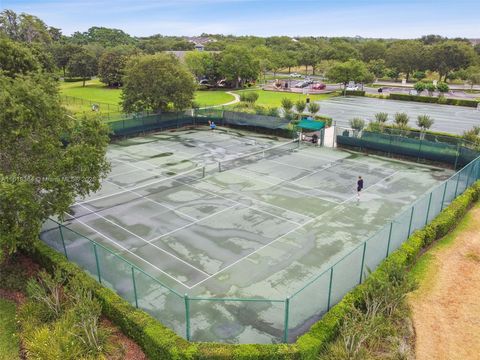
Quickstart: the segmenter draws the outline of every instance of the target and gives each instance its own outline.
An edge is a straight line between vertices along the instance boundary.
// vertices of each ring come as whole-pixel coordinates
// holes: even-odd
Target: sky
[[[190,36],[205,33],[219,33],[223,34],[269,36],[276,35],[301,36],[356,36],[382,38],[413,38],[428,34],[437,34],[450,37],[480,38],[480,0],[299,0],[108,0],[0,0],[0,8],[29,13],[39,17],[50,26],[60,28],[64,34],[69,35],[76,31],[84,31],[93,26],[100,26],[120,29],[133,36],[147,36],[157,34]]]

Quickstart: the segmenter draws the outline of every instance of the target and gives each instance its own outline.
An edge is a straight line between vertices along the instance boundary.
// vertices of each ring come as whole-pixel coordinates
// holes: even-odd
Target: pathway
[[[220,107],[231,105],[240,102],[240,95],[230,91],[227,91],[226,94],[232,95],[234,98],[235,99],[231,101],[223,104],[209,106],[201,108],[199,109],[206,109]]]

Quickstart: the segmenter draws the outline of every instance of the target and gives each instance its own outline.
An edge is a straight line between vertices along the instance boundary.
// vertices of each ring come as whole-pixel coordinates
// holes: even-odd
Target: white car
[[[289,74],[289,77],[295,78],[300,77],[302,77],[302,75],[298,73],[293,73]]]
[[[348,85],[346,88],[347,91],[355,91],[359,90],[359,87],[356,85]]]

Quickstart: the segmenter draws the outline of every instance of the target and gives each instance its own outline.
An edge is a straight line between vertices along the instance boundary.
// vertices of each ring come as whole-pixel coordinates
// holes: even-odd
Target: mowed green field
[[[62,95],[84,99],[90,102],[110,104],[113,105],[119,105],[121,98],[121,89],[110,89],[98,80],[96,79],[87,81],[84,88],[82,81],[69,83],[63,82],[60,85],[60,90]],[[194,101],[201,106],[211,106],[224,104],[234,100],[234,96],[228,94],[224,91],[196,91]]]
[[[299,100],[306,100],[307,95],[303,94],[270,91],[260,90],[252,90],[252,92],[258,93],[259,97],[255,104],[270,107],[280,107],[283,98],[288,98],[295,102]],[[338,95],[334,93],[329,94],[324,94],[308,95],[311,101],[325,100]],[[240,94],[244,91],[238,91],[236,93]]]
[[[15,315],[16,311],[16,307],[13,302],[2,299],[0,299],[0,360],[12,360],[19,359],[19,341],[17,333]]]

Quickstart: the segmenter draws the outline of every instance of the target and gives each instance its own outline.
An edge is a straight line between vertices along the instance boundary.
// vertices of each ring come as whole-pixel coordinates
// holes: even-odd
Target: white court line
[[[71,216],[74,222],[75,221],[90,229],[104,238],[113,243],[120,248],[125,251],[156,269],[170,278],[180,284],[189,289],[191,289],[192,288],[188,286],[182,282],[158,267],[146,260],[142,257],[136,254],[130,250],[116,242],[116,241],[110,238],[104,234],[88,225],[77,218],[72,217],[73,216],[65,212],[70,218]]]
[[[183,226],[161,235],[148,241],[148,243],[151,243],[157,240],[166,236],[171,235],[171,234],[189,227],[198,223],[206,219],[210,218],[219,214],[223,212],[231,209],[235,207],[240,205],[235,204],[216,212],[209,215],[203,218],[199,219],[197,219],[191,223],[187,224]],[[242,206],[246,207],[245,205]]]
[[[250,172],[254,172],[259,175],[260,179],[250,176],[248,176],[243,173],[237,172],[239,176],[240,176],[257,181],[264,182],[272,186],[279,186],[285,189],[285,190],[295,192],[303,195],[309,197],[314,197],[321,200],[336,204],[342,203],[336,201],[323,198],[297,190],[286,187],[284,184],[293,184],[293,182],[274,177],[256,172],[252,170],[247,170]],[[295,186],[303,188],[309,190],[330,194],[327,192],[319,189],[311,188],[298,184],[294,184]],[[280,181],[277,183],[269,182],[264,179],[264,177],[271,178]],[[236,170],[238,168],[229,170],[229,171]]]
[[[328,214],[325,212],[303,224],[297,227],[292,229],[286,233],[257,249],[244,257],[239,259],[206,278],[193,285],[192,285],[190,289],[194,288],[200,284],[221,273],[249,257],[254,254],[276,242],[293,232],[298,230],[303,227],[311,223],[321,217]],[[400,170],[395,173],[385,178],[365,189],[366,190],[380,183],[401,171]],[[344,203],[339,203],[328,211],[330,214],[332,210],[343,204]]]
[[[312,170],[306,168],[293,165],[286,163],[285,163],[275,160],[267,158],[264,159],[267,161],[268,161],[276,163],[281,165],[290,167],[298,169],[307,171],[312,172]]]
[[[115,178],[115,177],[124,175],[128,174],[139,171],[136,169],[133,170],[127,171],[128,172],[123,172],[118,174],[114,174],[110,175],[107,179],[110,179]]]
[[[403,170],[399,170],[395,172],[382,179],[375,183],[365,188],[362,192],[367,190],[381,183],[390,178],[398,173],[402,171]],[[354,195],[352,196],[341,203],[339,204],[343,204],[349,201],[357,196],[358,195]]]
[[[99,214],[92,211],[86,207],[82,205],[79,205],[82,207],[91,212],[93,215],[103,219],[108,222],[128,233],[132,235],[150,245],[165,253],[166,254],[187,265],[193,269],[198,271],[205,275],[209,276],[209,274],[200,269],[199,269],[178,257],[159,247],[153,244],[151,244],[146,240],[136,234],[121,226],[110,220]],[[69,215],[73,217],[73,216],[69,214]]]
[[[132,201],[143,199],[159,205],[177,213],[181,215],[189,218],[194,221],[198,220],[197,219],[176,209],[154,200],[147,197],[153,194],[145,195],[143,195],[127,188],[124,188],[126,192],[130,192],[140,197],[137,199],[133,199]],[[120,186],[108,180],[105,180],[105,181],[115,185]],[[122,188],[124,187],[119,186]]]
[[[184,183],[185,185],[193,188],[197,190],[205,192],[210,194],[213,196],[219,197],[228,201],[233,202],[237,205],[240,205],[249,209],[267,214],[270,216],[286,221],[290,222],[297,225],[302,225],[290,219],[285,218],[271,213],[267,211],[257,208],[254,206],[246,205],[235,200],[227,198],[223,196],[216,193],[214,193],[204,189],[198,188],[190,184],[186,183]],[[204,182],[204,183],[209,184],[209,183]]]
[[[210,194],[216,197],[219,197],[232,202],[236,203],[237,205],[241,205],[257,211],[262,212],[274,217],[291,222],[298,225],[298,223],[292,220],[281,217],[277,215],[275,215],[263,210],[237,202],[237,201],[226,198],[215,193],[213,193],[204,189],[199,189],[191,185],[180,180],[176,180],[197,190],[200,190]],[[156,173],[152,171],[144,169],[141,170],[143,170],[151,173],[155,175]],[[167,178],[165,179],[169,179],[171,178]]]

